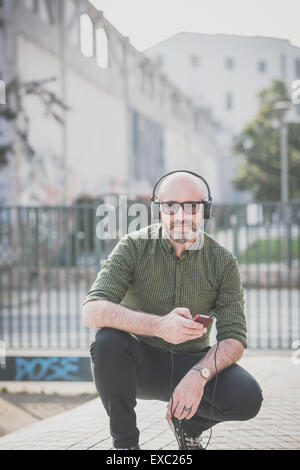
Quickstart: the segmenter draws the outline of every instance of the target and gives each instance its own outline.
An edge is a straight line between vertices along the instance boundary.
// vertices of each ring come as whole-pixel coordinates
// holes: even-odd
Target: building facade
[[[270,87],[272,79],[278,79],[284,81],[291,96],[292,94],[292,83],[300,78],[300,47],[293,46],[288,40],[282,39],[255,36],[251,37],[235,35],[190,33],[181,32],[144,51],[145,55],[151,59],[195,104],[209,109],[216,121],[220,122],[225,129],[233,135],[238,134],[246,123],[254,117],[258,109],[258,103],[257,93],[263,89]],[[294,104],[290,109],[288,117],[291,121],[300,121],[300,106]]]
[[[238,202],[248,202],[252,200],[251,194],[247,191],[243,192],[234,190],[231,183],[238,170],[241,158],[232,155],[232,145],[234,136],[239,134],[247,122],[253,119],[258,110],[259,100],[257,95],[262,89],[270,87],[272,80],[277,79],[284,81],[291,98],[293,93],[292,83],[300,79],[300,48],[293,45],[287,40],[277,38],[236,36],[224,34],[211,34],[189,33],[181,32],[157,44],[143,52],[148,57],[172,80],[179,89],[189,97],[194,104],[207,110],[215,121],[219,123],[222,133],[216,133],[222,141],[224,136],[227,144],[223,151],[226,155],[226,159],[222,159],[222,169],[221,184],[224,189],[225,201]],[[300,105],[293,104],[291,99],[290,107],[286,119],[292,121],[300,122]]]
[[[8,112],[0,113],[0,149],[7,162],[0,169],[1,204],[68,204],[82,196],[96,197],[110,192],[125,193],[132,197],[150,197],[153,184],[164,172],[182,168],[198,172],[208,180],[215,200],[221,199],[219,176],[220,161],[226,153],[216,137],[218,127],[208,112],[195,105],[160,69],[131,45],[129,40],[116,30],[96,8],[86,0],[2,0],[0,31],[2,42],[0,69],[2,80],[7,84],[7,97],[6,110],[16,117],[7,119]]]

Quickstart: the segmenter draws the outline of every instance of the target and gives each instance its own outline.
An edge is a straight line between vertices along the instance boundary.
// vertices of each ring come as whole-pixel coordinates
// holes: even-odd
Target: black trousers
[[[95,338],[90,347],[92,373],[97,391],[110,420],[110,430],[114,447],[125,448],[139,444],[139,431],[136,424],[135,408],[137,399],[169,401],[171,394],[170,390],[171,370],[171,353],[163,351],[137,339],[135,336],[120,330],[109,328],[103,328],[96,333]],[[190,420],[180,420],[184,430],[192,437],[197,437],[205,430],[220,422],[234,420],[248,420],[254,417],[260,409],[263,400],[262,391],[256,380],[243,368],[237,364],[233,364],[218,374],[214,400],[213,411],[211,407],[215,377],[208,381],[204,388],[204,393],[196,413]],[[173,371],[172,392],[190,368],[202,358],[210,348],[209,347],[198,353],[173,353]]]

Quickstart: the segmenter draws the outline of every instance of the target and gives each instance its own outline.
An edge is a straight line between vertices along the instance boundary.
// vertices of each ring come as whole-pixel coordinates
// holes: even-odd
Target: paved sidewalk
[[[260,412],[254,419],[247,421],[233,421],[218,424],[212,428],[212,436],[208,449],[300,449],[300,365],[293,364],[290,355],[284,354],[274,354],[255,355],[246,351],[239,364],[253,374],[262,387],[264,399]],[[15,449],[37,449],[103,450],[112,449],[112,442],[109,430],[109,424],[108,417],[98,397],[76,408],[40,422],[31,425],[0,438],[0,450]],[[142,450],[174,450],[178,448],[174,437],[165,419],[166,409],[166,402],[137,400],[136,412],[138,425],[140,432],[140,446]],[[205,444],[211,431],[206,431],[203,435]]]

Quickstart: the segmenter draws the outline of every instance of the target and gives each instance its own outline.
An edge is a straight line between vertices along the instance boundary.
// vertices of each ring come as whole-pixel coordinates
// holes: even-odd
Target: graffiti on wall
[[[90,359],[86,357],[6,357],[6,367],[0,371],[0,380],[21,381],[91,381],[92,379],[90,364]]]

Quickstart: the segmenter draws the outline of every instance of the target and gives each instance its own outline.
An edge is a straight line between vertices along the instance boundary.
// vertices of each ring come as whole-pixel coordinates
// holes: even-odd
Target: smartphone
[[[213,317],[205,315],[198,314],[193,318],[193,322],[194,321],[201,323],[205,326],[206,326],[211,322]]]

